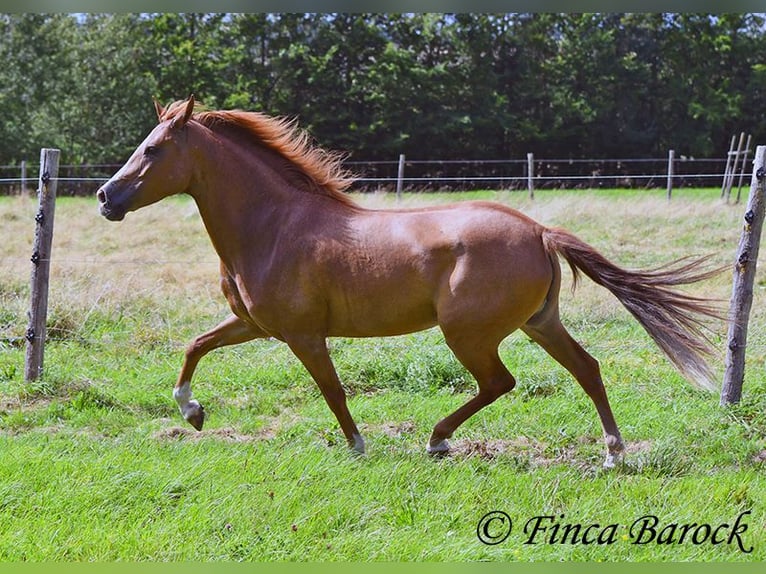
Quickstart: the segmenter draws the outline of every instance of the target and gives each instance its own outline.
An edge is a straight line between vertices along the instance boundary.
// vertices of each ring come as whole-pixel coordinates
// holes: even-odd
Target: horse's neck
[[[226,153],[219,147],[217,153],[207,155],[198,162],[198,176],[190,192],[196,203],[211,240],[224,265],[233,270],[245,264],[257,264],[258,256],[267,257],[281,232],[285,232],[285,222],[296,217],[301,209],[316,209],[315,201],[307,201],[309,193],[295,189],[282,174],[271,157],[264,157],[247,150],[235,150],[231,153]]]

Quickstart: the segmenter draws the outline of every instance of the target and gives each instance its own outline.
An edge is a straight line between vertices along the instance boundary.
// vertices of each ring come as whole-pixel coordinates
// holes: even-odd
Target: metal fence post
[[[399,159],[397,176],[396,193],[397,202],[401,199],[401,195],[402,191],[404,174],[405,162],[405,155],[400,153]]]
[[[528,172],[527,176],[528,180],[528,184],[529,198],[534,200],[534,153],[528,153],[527,156]]]
[[[670,149],[668,158],[667,179],[667,199],[670,200],[672,196],[673,181],[674,173],[674,150]]]
[[[26,196],[28,192],[27,191],[27,169],[26,160],[22,160],[20,168],[21,168],[21,176],[20,191],[20,195]]]

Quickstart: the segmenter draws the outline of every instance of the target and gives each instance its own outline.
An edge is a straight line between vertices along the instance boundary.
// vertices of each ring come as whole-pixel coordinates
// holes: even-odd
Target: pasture
[[[433,424],[472,395],[475,385],[435,330],[387,339],[333,339],[331,351],[369,451],[362,457],[353,455],[313,381],[283,344],[265,339],[214,351],[200,363],[193,388],[208,412],[205,429],[198,433],[184,422],[171,395],[186,344],[229,313],[218,287],[218,262],[192,201],[174,196],[113,224],[98,215],[94,198],[62,198],[57,202],[44,378],[33,384],[23,382],[23,369],[30,254],[37,206],[31,198],[0,198],[0,476],[0,560],[135,561],[761,561],[766,560],[766,418],[764,250],[761,255],[749,335],[748,362],[742,403],[723,410],[716,395],[692,387],[674,369],[614,297],[585,279],[573,295],[566,264],[561,316],[573,335],[600,363],[610,401],[629,449],[623,466],[604,471],[601,430],[594,406],[572,377],[520,332],[503,342],[502,357],[519,386],[461,426],[453,440],[454,452],[445,458],[428,457],[424,449]],[[403,205],[481,198],[508,203],[546,224],[567,227],[623,267],[652,267],[683,256],[713,253],[714,264],[733,263],[744,206],[723,206],[717,190],[676,190],[670,203],[661,191],[538,191],[533,202],[521,193],[408,194]],[[513,521],[513,531],[499,544],[483,545],[476,533],[480,520],[491,511],[504,511]],[[729,302],[730,274],[694,286],[693,293]],[[716,373],[722,374],[725,325],[712,323],[710,336],[722,353],[711,360]],[[359,195],[358,202],[373,207],[393,205],[392,195]],[[657,538],[638,537],[642,517],[656,517]],[[703,534],[728,523],[717,543]],[[532,538],[523,528],[536,522],[545,528]],[[728,537],[739,516],[748,529]],[[500,537],[498,520],[486,532]],[[680,542],[681,525],[692,525]]]

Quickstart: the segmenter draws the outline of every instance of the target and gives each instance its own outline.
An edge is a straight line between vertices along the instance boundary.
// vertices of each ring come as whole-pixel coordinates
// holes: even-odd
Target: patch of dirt
[[[235,442],[240,443],[272,440],[276,437],[280,430],[293,424],[297,419],[296,415],[288,410],[277,416],[268,418],[262,427],[250,434],[242,433],[231,427],[214,428],[197,431],[189,426],[173,426],[162,429],[154,433],[153,437],[157,440],[189,440],[196,441],[209,438],[226,442]]]
[[[383,423],[377,428],[369,426],[367,427],[369,428],[391,438],[399,438],[403,436],[413,434],[416,430],[416,425],[412,420],[399,423]]]
[[[234,442],[239,443],[248,442],[252,442],[268,437],[262,437],[258,434],[254,435],[245,435],[231,428],[220,428],[198,431],[181,427],[174,426],[157,431],[152,436],[157,440],[191,440],[196,441],[211,438],[228,442]]]
[[[41,408],[46,408],[55,400],[49,396],[34,396],[22,398],[5,396],[5,397],[0,398],[0,412],[6,412],[18,410],[25,412]]]
[[[485,460],[493,460],[499,457],[526,457],[532,466],[548,466],[554,464],[564,464],[575,465],[583,463],[582,455],[575,446],[556,448],[552,454],[547,444],[524,436],[520,436],[513,439],[495,439],[485,440],[463,439],[451,442],[450,457],[465,458],[475,456]],[[653,442],[645,440],[627,443],[625,453],[626,457],[651,450]],[[577,439],[579,445],[601,444],[601,438],[582,436]]]
[[[763,450],[757,454],[753,457],[753,461],[757,463],[765,463],[766,461],[766,450]]]
[[[4,413],[10,411],[17,410],[21,409],[24,403],[17,398],[6,397],[2,397],[0,400],[0,413]]]
[[[640,441],[631,442],[627,443],[625,453],[626,456],[633,455],[640,453],[652,451],[651,450],[653,446],[653,441],[649,440],[644,440]]]
[[[486,440],[464,439],[452,441],[450,447],[449,456],[462,458],[477,456],[485,460],[492,460],[501,456],[528,456],[534,464],[547,464],[551,461],[543,455],[545,445],[523,436],[512,439],[494,439]]]

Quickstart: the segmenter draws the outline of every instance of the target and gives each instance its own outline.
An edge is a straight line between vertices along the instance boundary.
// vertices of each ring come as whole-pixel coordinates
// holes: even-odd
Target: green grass
[[[520,333],[504,341],[501,355],[520,383],[516,389],[469,420],[454,436],[455,454],[440,460],[426,456],[424,447],[434,423],[471,397],[475,383],[445,347],[438,330],[387,339],[331,340],[332,353],[349,395],[349,404],[369,447],[364,458],[352,455],[320,393],[296,359],[277,341],[259,341],[210,353],[199,366],[193,389],[209,414],[205,430],[199,434],[183,422],[170,394],[187,341],[228,314],[217,288],[217,261],[191,202],[176,197],[131,215],[119,226],[100,219],[90,199],[60,199],[57,206],[45,376],[37,383],[23,382],[25,314],[35,205],[31,200],[0,198],[0,453],[0,560],[241,561],[763,561],[766,557],[766,488],[764,477],[766,414],[764,280],[759,278],[753,307],[743,401],[733,408],[720,408],[717,396],[693,388],[674,371],[646,335],[610,295],[586,281],[574,294],[563,292],[563,315],[574,336],[600,361],[612,406],[629,449],[624,466],[608,471],[602,470],[603,448],[596,410],[569,375]],[[715,263],[733,262],[744,206],[723,206],[716,190],[678,190],[669,204],[661,191],[539,191],[532,202],[523,193],[411,194],[401,203],[411,205],[477,197],[511,203],[546,224],[567,227],[626,267],[655,265],[683,255],[712,253]],[[743,553],[736,544],[633,544],[628,527],[643,515],[656,515],[661,524],[730,524],[745,510],[748,529],[741,537],[752,553]],[[563,524],[618,524],[613,544],[525,544],[524,523],[544,514]],[[506,542],[493,546],[481,545],[476,534],[478,521],[491,510],[505,510],[515,525]],[[729,300],[730,276],[694,287],[698,294]],[[391,196],[369,195],[359,201],[377,207],[395,204]],[[712,337],[723,350],[725,327],[713,324]],[[713,367],[722,374],[722,357],[714,358]]]

